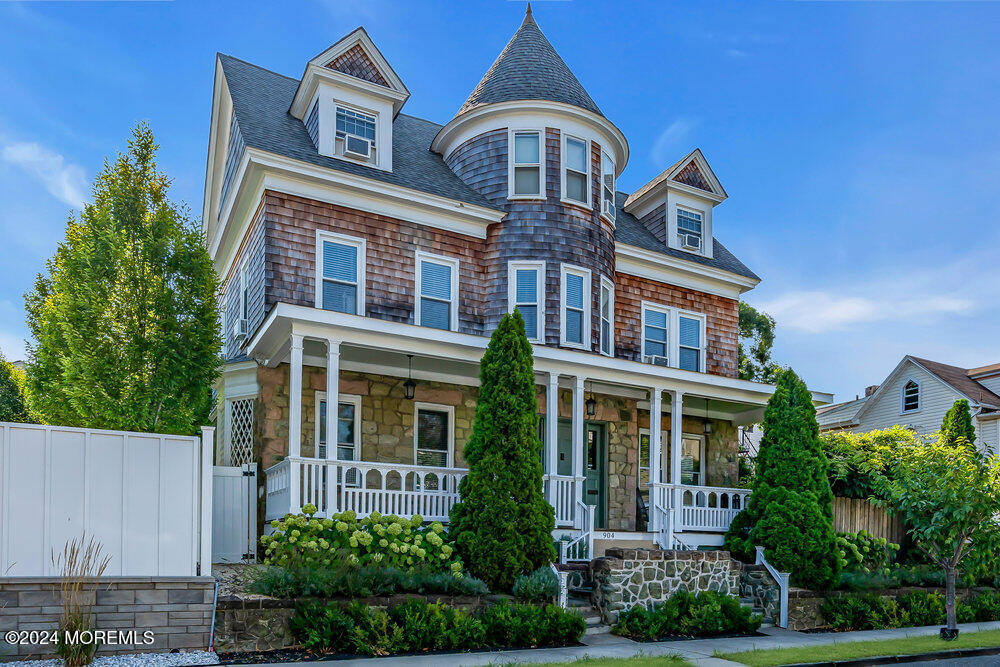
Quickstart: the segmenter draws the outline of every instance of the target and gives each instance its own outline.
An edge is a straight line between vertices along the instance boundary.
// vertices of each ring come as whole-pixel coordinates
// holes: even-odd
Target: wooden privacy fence
[[[210,574],[212,527],[212,461],[214,428],[203,428],[201,437],[73,428],[0,422],[0,576],[56,576],[50,554],[62,552],[66,541],[86,535],[101,543],[104,554],[112,556],[105,576],[192,576]]]
[[[833,510],[834,528],[835,532],[855,533],[864,530],[877,538],[884,538],[890,542],[900,544],[904,541],[906,533],[905,528],[901,520],[891,515],[885,510],[876,506],[866,499],[834,497],[833,502]]]

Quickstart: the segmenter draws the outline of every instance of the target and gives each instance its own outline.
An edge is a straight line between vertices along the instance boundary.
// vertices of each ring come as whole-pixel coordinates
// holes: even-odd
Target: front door
[[[595,517],[595,528],[604,528],[606,524],[606,509],[607,494],[606,461],[607,457],[605,431],[604,424],[585,422],[584,447],[586,455],[584,470],[585,477],[584,492],[584,502],[594,507]]]

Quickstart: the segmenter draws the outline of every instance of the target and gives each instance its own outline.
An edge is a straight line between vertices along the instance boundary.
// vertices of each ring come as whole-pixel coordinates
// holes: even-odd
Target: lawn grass
[[[661,667],[665,666],[672,667],[689,667],[691,663],[677,656],[663,655],[665,656],[640,656],[629,658],[593,658],[587,657],[572,662],[544,663],[533,667],[565,667],[569,665],[580,665],[586,667]]]
[[[822,662],[894,655],[913,655],[939,651],[1000,646],[1000,629],[971,633],[962,633],[956,640],[949,642],[943,641],[936,635],[885,640],[849,642],[783,649],[757,650],[732,653],[715,653],[717,657],[745,664],[754,667],[762,667],[809,662]]]

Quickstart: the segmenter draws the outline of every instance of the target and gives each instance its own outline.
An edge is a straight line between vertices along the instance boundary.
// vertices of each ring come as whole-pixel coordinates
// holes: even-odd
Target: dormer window
[[[694,252],[701,252],[704,246],[703,237],[703,225],[702,216],[700,213],[680,208],[677,208],[677,226],[678,244],[681,249]]]
[[[336,109],[336,149],[338,154],[360,160],[374,162],[375,157],[376,135],[376,117],[371,115],[338,105]]]

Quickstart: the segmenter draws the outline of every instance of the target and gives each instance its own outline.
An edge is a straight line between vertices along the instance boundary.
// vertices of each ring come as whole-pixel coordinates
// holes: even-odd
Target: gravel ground
[[[199,651],[189,652],[129,654],[97,657],[92,664],[95,667],[167,667],[197,665],[215,665],[220,662],[215,652]],[[62,659],[47,659],[45,660],[23,661],[5,663],[17,667],[61,667]]]

